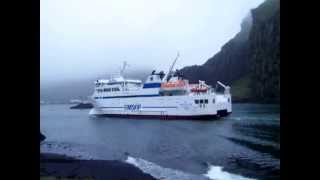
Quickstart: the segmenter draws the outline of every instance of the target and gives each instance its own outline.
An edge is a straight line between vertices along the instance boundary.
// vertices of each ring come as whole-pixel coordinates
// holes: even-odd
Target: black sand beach
[[[40,153],[40,179],[84,179],[107,180],[155,180],[152,176],[144,173],[139,169],[129,164],[120,161],[96,160],[80,160],[69,157],[63,155],[44,153]]]

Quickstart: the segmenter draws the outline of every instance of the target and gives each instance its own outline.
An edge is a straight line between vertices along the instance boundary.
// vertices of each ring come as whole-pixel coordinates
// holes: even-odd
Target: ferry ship
[[[128,79],[124,78],[123,74],[127,64],[125,62],[118,76],[107,79],[102,79],[95,81],[94,86],[95,84],[94,92],[91,98],[93,106],[89,113],[91,115],[101,115],[111,117],[139,118],[154,118],[167,120],[172,119],[197,119],[201,120],[208,119],[214,119],[218,117],[226,116],[232,112],[232,103],[230,91],[230,87],[225,85],[218,81],[216,87],[220,86],[223,91],[218,93],[213,87],[206,84],[205,81],[200,81],[196,84],[191,84],[188,80],[183,78],[182,75],[177,72],[173,72],[172,70],[179,56],[178,55],[169,69],[168,73],[166,74],[162,71],[157,74],[155,70],[147,77],[144,83],[140,80],[134,79]]]

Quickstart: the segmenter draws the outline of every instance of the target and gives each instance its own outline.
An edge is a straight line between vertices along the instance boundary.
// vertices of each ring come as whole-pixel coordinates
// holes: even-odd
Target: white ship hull
[[[94,100],[93,104],[94,108],[90,112],[91,115],[103,115],[113,117],[133,117],[144,118],[176,119],[180,118],[185,119],[203,119],[214,118],[220,116],[224,116],[232,112],[231,100],[231,96],[228,94],[204,94],[200,95],[176,96],[149,96],[127,97],[124,96],[120,97],[107,97],[99,99]],[[198,103],[195,101],[198,100]]]

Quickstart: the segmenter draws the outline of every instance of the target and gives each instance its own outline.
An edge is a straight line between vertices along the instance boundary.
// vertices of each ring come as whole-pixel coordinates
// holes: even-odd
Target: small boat
[[[93,106],[91,102],[87,101],[81,101],[81,102],[77,104],[74,106],[70,107],[70,109],[89,109],[93,108]]]

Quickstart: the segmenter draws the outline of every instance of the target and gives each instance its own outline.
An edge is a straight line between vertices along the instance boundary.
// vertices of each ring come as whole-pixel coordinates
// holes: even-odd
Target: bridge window
[[[200,101],[200,104],[204,104],[202,103],[204,102],[202,98]]]
[[[120,91],[120,89],[118,88],[112,88],[112,91]]]
[[[199,100],[197,98],[195,101],[195,104],[199,104]]]
[[[215,103],[215,99],[213,99],[213,105]]]
[[[105,87],[104,92],[110,92],[112,90],[110,88],[106,88]]]
[[[205,104],[208,104],[208,99],[206,99],[204,100]]]
[[[119,84],[120,85],[124,82],[110,82],[106,84],[109,85],[118,85]]]

